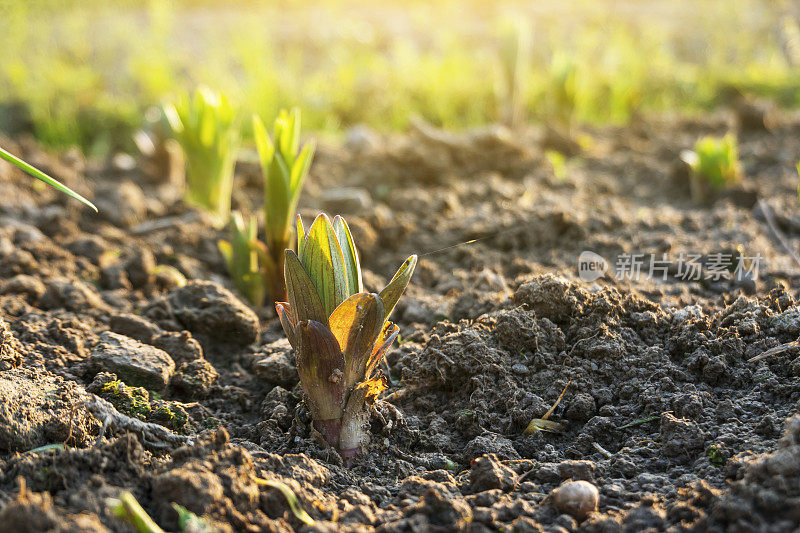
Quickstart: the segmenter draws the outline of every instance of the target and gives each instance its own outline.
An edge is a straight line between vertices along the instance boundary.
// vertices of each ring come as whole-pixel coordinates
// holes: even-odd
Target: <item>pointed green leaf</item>
[[[370,378],[378,365],[383,359],[386,353],[399,334],[399,327],[393,323],[387,321],[384,326],[379,336],[377,341],[374,345],[372,352],[367,363],[365,375],[366,379]]]
[[[295,332],[297,323],[292,313],[291,304],[284,302],[277,302],[275,305],[282,327],[293,348],[297,349],[296,334]]]
[[[303,251],[302,263],[318,292],[328,317],[336,307],[348,297],[348,286],[343,254],[328,216],[321,213],[315,220],[308,232]]]
[[[280,155],[276,154],[272,161],[269,170],[265,175],[265,211],[267,244],[270,249],[278,249],[287,247],[290,230],[291,218],[294,214],[291,208],[291,192],[289,188],[289,170]]]
[[[305,242],[306,238],[306,234],[304,229],[301,215],[298,214],[296,218],[297,245],[297,253],[301,260],[304,254]]]
[[[282,122],[280,136],[280,150],[287,163],[291,164],[295,160],[299,145],[300,121],[300,110],[294,107],[285,117],[285,121]]]
[[[416,266],[418,258],[415,254],[408,258],[398,270],[388,285],[381,291],[380,295],[383,300],[386,311],[386,317],[389,317],[397,302],[405,290],[410,280]]]
[[[19,158],[0,147],[0,158],[1,158],[16,166],[21,170],[55,188],[73,198],[85,204],[96,212],[98,211],[94,204],[82,196],[53,178]]]
[[[347,222],[341,216],[337,215],[334,219],[333,225],[336,235],[341,247],[347,271],[349,292],[351,294],[359,293],[364,291],[359,256]]]
[[[290,176],[290,187],[294,195],[298,197],[304,181],[308,174],[315,150],[315,142],[312,140],[305,145],[293,163]]]
[[[384,310],[382,301],[378,295],[373,293],[359,293],[348,298],[334,310],[329,319],[330,329],[336,338],[345,358],[346,363],[345,376],[345,383],[348,390],[357,383],[364,381],[368,360],[373,351],[376,340],[381,332],[384,321]]]
[[[297,337],[296,364],[302,387],[309,400],[309,408],[315,420],[340,419],[344,407],[345,397],[344,374],[345,364],[344,357],[332,332],[321,323],[313,320],[299,322],[295,330]]]
[[[274,153],[274,146],[270,138],[262,121],[259,116],[254,114],[252,118],[254,134],[257,149],[260,159],[262,169],[267,169],[271,163]]]
[[[221,240],[219,240],[217,244],[218,244],[218,248],[225,262],[229,272],[233,277],[234,273],[233,249],[230,242]]]
[[[184,126],[175,105],[172,103],[168,103],[163,106],[163,112],[166,119],[171,129],[176,133],[182,133],[184,130]]]
[[[287,292],[290,306],[297,321],[315,320],[324,324],[328,324],[328,317],[321,299],[311,279],[294,252],[286,249],[284,268]]]
[[[314,521],[300,505],[297,497],[291,489],[285,483],[278,481],[259,479],[261,478],[255,478],[256,483],[274,488],[280,491],[287,500],[292,511],[296,518],[307,525],[312,526],[316,523]]]

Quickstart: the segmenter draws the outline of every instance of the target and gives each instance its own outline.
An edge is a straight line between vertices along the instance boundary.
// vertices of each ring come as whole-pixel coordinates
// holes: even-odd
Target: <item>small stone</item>
[[[38,278],[24,274],[18,274],[5,282],[0,288],[0,294],[21,294],[25,295],[29,302],[34,303],[46,293],[46,286]]]
[[[112,316],[109,322],[110,329],[114,332],[131,338],[146,344],[150,344],[154,336],[158,335],[163,331],[157,325],[140,316],[132,314],[118,314]]]
[[[584,480],[589,481],[593,480],[596,467],[593,461],[586,460],[567,460],[558,464],[558,471],[561,479],[565,479]]]
[[[107,241],[98,235],[82,235],[67,243],[66,248],[76,256],[86,257],[95,264],[100,264],[102,256],[112,248]]]
[[[108,307],[97,292],[89,285],[80,281],[72,281],[64,279],[56,279],[49,283],[44,295],[40,298],[39,305],[44,309],[52,309],[63,308],[70,311],[77,312],[85,312],[92,309],[105,311],[109,311]]]
[[[487,454],[473,461],[470,473],[470,486],[473,491],[478,492],[493,489],[511,490],[514,486],[518,477],[516,473],[508,467],[502,464],[495,454]]]
[[[287,388],[292,388],[300,380],[295,366],[290,357],[291,347],[286,339],[281,339],[273,343],[264,347],[261,354],[256,354],[253,366],[253,370],[255,374],[269,383],[281,386]]]
[[[91,366],[97,371],[104,371],[117,374],[119,379],[130,385],[144,387],[148,389],[160,392],[164,391],[175,369],[175,364],[167,353],[157,348],[144,344],[125,336],[110,332],[104,332],[100,337],[100,341],[94,348],[90,361]]]
[[[176,365],[180,365],[185,362],[189,362],[203,358],[203,351],[199,342],[193,338],[189,331],[184,330],[180,332],[171,331],[159,333],[150,340],[149,344],[167,352],[172,358]]]
[[[153,253],[147,249],[137,248],[132,254],[125,264],[125,269],[129,280],[134,288],[141,288],[154,283],[154,271],[156,267],[156,262]]]
[[[207,281],[191,281],[184,286],[171,292],[166,298],[176,319],[187,329],[193,333],[202,335],[213,341],[241,346],[245,346],[257,341],[260,333],[259,319],[254,312],[228,290],[218,284]]]
[[[520,456],[509,439],[499,435],[488,433],[476,437],[468,443],[465,449],[465,459],[469,461],[483,454],[496,454],[500,459],[509,460],[520,459]]]
[[[526,365],[519,363],[517,363],[513,365],[512,364],[511,371],[518,375],[523,376],[528,374],[529,373],[529,369]]]
[[[114,224],[121,227],[130,227],[144,220],[147,213],[145,197],[141,188],[131,181],[124,181],[120,183],[111,183],[99,187],[95,201],[101,215]]]
[[[599,492],[596,486],[586,481],[570,481],[563,484],[554,490],[550,496],[550,500],[554,507],[560,511],[569,514],[578,520],[582,520],[587,517],[590,513],[596,510],[599,502]]]
[[[218,373],[210,363],[204,359],[197,359],[192,361],[182,363],[173,377],[171,384],[175,392],[191,399],[200,399],[206,397],[210,392],[219,377]]]
[[[596,407],[594,399],[590,394],[584,393],[577,393],[569,404],[564,415],[567,419],[584,422],[589,420],[596,414]]]

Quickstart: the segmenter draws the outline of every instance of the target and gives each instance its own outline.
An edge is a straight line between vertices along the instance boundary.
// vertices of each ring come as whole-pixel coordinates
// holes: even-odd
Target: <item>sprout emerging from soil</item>
[[[259,269],[258,254],[253,244],[257,239],[257,222],[255,217],[251,217],[246,221],[240,213],[234,212],[231,218],[230,241],[218,241],[218,247],[226,263],[227,268],[237,290],[241,294],[252,304],[258,306],[262,305],[264,300],[264,279]]]
[[[418,260],[415,254],[406,260],[386,287],[378,294],[364,291],[358,254],[348,226],[343,217],[335,216],[333,223],[323,214],[317,217],[307,234],[304,230],[301,218],[297,216],[298,254],[286,249],[285,258],[285,273],[289,303],[275,304],[283,329],[295,350],[297,368],[315,428],[329,445],[335,448],[348,465],[368,439],[366,427],[368,408],[386,387],[384,379],[375,375],[376,368],[397,336],[400,329],[387,319],[409,282]]]
[[[207,211],[214,217],[215,225],[220,228],[228,221],[233,183],[234,169],[240,139],[239,135],[236,110],[223,93],[201,85],[193,95],[182,95],[176,102],[164,105],[164,112],[174,136],[181,146],[186,156],[186,201]]]
[[[741,181],[741,166],[739,161],[737,140],[735,134],[729,133],[722,137],[706,136],[697,141],[693,150],[686,150],[681,153],[681,158],[692,170],[690,185],[692,198],[699,203],[704,203],[714,194]]]
[[[264,181],[265,243],[257,243],[265,284],[274,303],[285,299],[286,291],[284,277],[284,250],[291,247],[292,233],[292,223],[303,184],[308,174],[315,149],[315,144],[312,140],[300,148],[299,140],[301,119],[300,110],[295,108],[289,112],[282,110],[275,121],[272,140],[258,116],[253,117],[255,138],[260,158]]]
[[[500,31],[500,55],[502,71],[502,84],[504,111],[503,122],[510,127],[515,127],[522,121],[524,108],[522,100],[527,77],[527,70],[531,54],[531,27],[523,21],[512,19],[503,22]]]
[[[95,205],[91,202],[65,185],[53,178],[21,159],[8,152],[0,146],[0,158],[14,165],[21,170],[66,194],[90,207],[96,212],[98,211]]]
[[[569,138],[571,135],[577,107],[578,95],[578,66],[576,61],[566,53],[556,53],[551,60],[550,71],[550,91],[548,95],[549,105],[549,113],[559,128],[563,128]]]

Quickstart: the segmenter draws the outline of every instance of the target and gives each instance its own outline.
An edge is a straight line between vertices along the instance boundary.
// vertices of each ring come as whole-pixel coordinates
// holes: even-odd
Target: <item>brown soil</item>
[[[545,161],[541,131],[512,136],[496,127],[456,136],[419,125],[407,135],[383,137],[359,130],[342,146],[324,146],[317,157],[301,206],[307,216],[322,210],[347,215],[361,250],[367,287],[379,288],[410,252],[422,255],[416,275],[394,314],[402,340],[387,356],[391,387],[373,409],[371,446],[351,469],[312,437],[290,349],[271,309],[250,309],[234,295],[215,242],[222,236],[183,204],[154,161],[94,163],[74,153],[45,154],[32,143],[0,139],[1,144],[97,201],[99,216],[0,163],[0,529],[11,531],[133,531],[109,513],[106,500],[128,490],[164,529],[180,530],[173,502],[182,505],[222,531],[294,530],[471,531],[795,531],[800,523],[800,374],[798,268],[765,220],[765,210],[794,251],[800,242],[795,162],[800,152],[800,120],[788,118],[773,130],[739,133],[746,182],[704,206],[694,205],[677,155],[703,133],[724,133],[726,115],[699,120],[662,119],[588,132],[594,144],[570,162],[567,177],[559,181]],[[578,280],[577,257],[588,249],[614,263],[619,253],[667,254],[672,263],[667,280],[602,278],[590,284]],[[682,281],[677,275],[679,253],[760,255],[765,259],[757,279]],[[548,494],[566,479],[590,480],[600,491],[599,509],[582,521],[556,510]],[[256,209],[260,198],[258,168],[242,162],[234,207]],[[298,520],[279,491],[256,483],[255,477],[286,482],[316,524],[311,528]],[[550,419],[564,425],[560,433],[523,433],[529,421],[546,413],[569,381],[567,392]]]

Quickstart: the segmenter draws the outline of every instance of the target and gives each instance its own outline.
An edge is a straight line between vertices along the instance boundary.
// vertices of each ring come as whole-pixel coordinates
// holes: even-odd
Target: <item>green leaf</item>
[[[304,181],[308,174],[315,150],[315,142],[312,140],[305,145],[293,163],[290,178],[290,187],[295,197],[298,197]]]
[[[373,351],[374,346],[383,326],[385,314],[382,299],[375,293],[359,293],[348,298],[334,310],[329,319],[331,331],[335,337],[344,355],[346,364],[345,369],[345,385],[348,390],[356,384],[365,380],[368,361]]]
[[[107,500],[107,505],[111,512],[120,519],[125,521],[132,525],[139,533],[165,533],[143,509],[130,492],[124,492],[120,494],[118,499],[111,499]]]
[[[230,242],[227,241],[219,240],[217,244],[220,252],[224,259],[229,272],[233,277],[235,269],[234,263],[233,248]]]
[[[314,320],[299,322],[295,330],[297,337],[296,364],[302,387],[308,398],[308,405],[314,421],[337,419],[341,417],[345,401],[345,383],[344,378],[345,360],[338,343],[332,332],[323,324]]]
[[[296,218],[297,247],[298,256],[302,257],[304,253],[305,242],[306,238],[306,234],[304,229],[301,215],[298,214]]]
[[[348,285],[342,250],[336,237],[329,218],[322,214],[317,217],[309,230],[303,249],[303,255],[300,259],[305,269],[315,286],[328,316],[333,312],[336,307],[348,297]]]
[[[291,309],[297,322],[309,320],[315,320],[324,324],[328,324],[328,316],[315,286],[295,253],[286,249],[284,267],[287,293]]]
[[[287,163],[292,163],[297,153],[299,145],[300,123],[300,112],[298,108],[293,108],[289,113],[284,115],[285,120],[281,122],[281,130],[279,134],[279,138],[280,150]]]
[[[383,300],[387,319],[390,315],[397,302],[405,290],[412,276],[418,260],[417,255],[412,255],[403,263],[388,285],[381,291],[380,295]]]
[[[178,522],[182,532],[187,533],[219,533],[218,529],[209,525],[205,519],[199,517],[184,507],[173,502],[171,505],[178,515]]]
[[[333,227],[342,250],[348,278],[349,293],[354,294],[359,293],[364,291],[359,256],[356,248],[348,225],[343,217],[338,215],[334,217]]]
[[[282,327],[293,348],[297,348],[295,328],[296,329],[297,322],[293,315],[292,309],[290,304],[285,302],[277,302],[275,305]]]
[[[383,327],[367,363],[365,375],[368,380],[371,377],[379,363],[382,361],[386,353],[399,334],[399,327],[393,323],[387,321]]]
[[[307,525],[313,526],[315,522],[299,505],[298,499],[292,490],[283,482],[262,479],[260,478],[255,478],[256,482],[261,485],[272,487],[280,491],[287,500],[292,511],[296,518]]]
[[[215,225],[221,227],[229,220],[230,200],[233,184],[233,174],[239,142],[237,112],[223,93],[201,85],[194,93],[181,95],[175,101],[164,106],[163,111],[174,137],[180,145],[186,157],[186,185],[185,198],[188,202],[205,210],[215,217]]]
[[[16,166],[21,170],[53,187],[88,206],[96,212],[98,211],[95,205],[87,199],[48,175],[0,147],[0,158],[1,158]]]
[[[270,166],[274,153],[274,145],[271,140],[262,121],[258,115],[252,115],[253,127],[255,140],[261,163],[262,169],[266,169]]]

